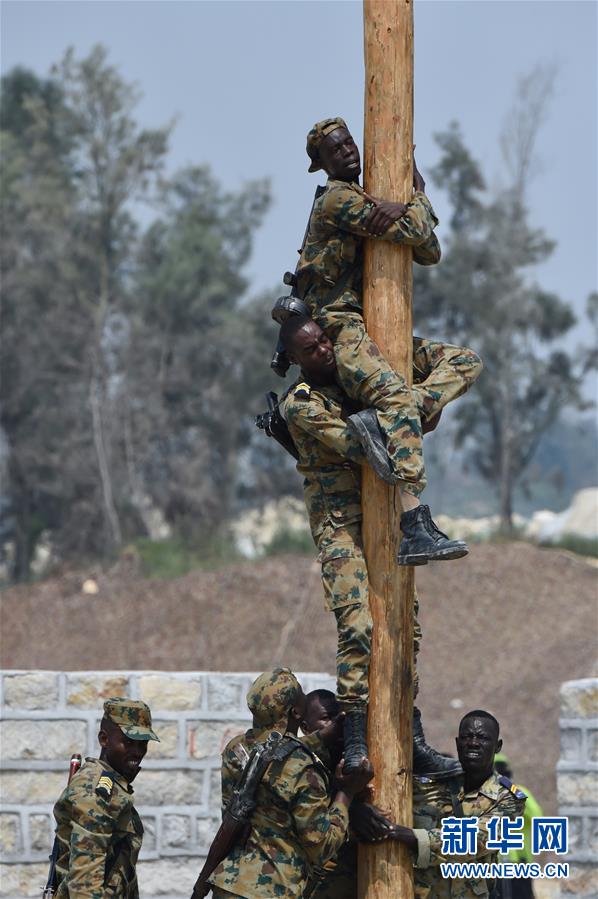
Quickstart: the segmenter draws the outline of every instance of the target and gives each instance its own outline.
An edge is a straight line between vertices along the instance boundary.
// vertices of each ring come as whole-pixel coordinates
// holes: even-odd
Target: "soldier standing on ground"
[[[334,793],[331,799],[329,788],[329,773],[316,754],[297,738],[299,723],[304,716],[306,700],[302,688],[289,669],[279,668],[258,677],[248,692],[247,701],[253,716],[253,726],[248,732],[230,741],[223,753],[223,799],[229,797],[233,787],[249,757],[250,748],[276,731],[297,745],[284,760],[271,762],[256,792],[256,807],[251,819],[249,835],[243,845],[237,844],[210,877],[214,899],[270,899],[275,896],[285,899],[298,899],[302,896],[311,867],[323,864],[337,853],[345,840],[348,826],[348,810],[354,795],[362,790],[371,778],[371,769],[365,762],[351,775],[344,774],[342,764],[336,768]]]
[[[319,552],[326,605],[335,614],[338,637],[337,660],[337,695],[345,716],[345,764],[347,771],[367,754],[366,720],[372,625],[368,597],[368,575],[363,549],[361,529],[361,465],[366,459],[362,446],[347,424],[349,417],[358,409],[337,383],[338,366],[332,342],[314,320],[293,314],[281,327],[280,336],[290,360],[300,365],[303,381],[289,390],[279,406],[299,456],[297,469],[304,477],[304,495],[312,535]],[[418,405],[429,410],[429,416],[422,416],[424,430],[437,418],[444,405],[468,389],[482,367],[478,358],[471,350],[414,338],[414,386],[411,391],[417,398]],[[415,761],[421,771],[446,770],[449,764],[425,743],[418,712],[414,724]]]
[[[443,878],[440,867],[441,862],[453,861],[466,862],[474,861],[492,863],[497,861],[498,850],[487,850],[489,818],[497,816],[513,819],[523,816],[526,795],[507,778],[496,773],[493,768],[494,756],[503,747],[499,736],[499,723],[491,714],[483,710],[473,710],[465,715],[460,722],[456,745],[463,772],[461,776],[440,783],[433,778],[414,777],[414,829],[396,824],[391,829],[392,837],[407,845],[413,852],[415,869],[416,899],[487,899],[493,885],[480,876],[469,879]],[[477,849],[475,853],[453,856],[442,853],[442,820],[447,817],[464,818],[474,817],[478,819]]]
[[[153,731],[150,708],[144,702],[112,697],[104,703],[104,712],[98,736],[101,751],[99,759],[88,758],[55,804],[56,836],[58,842],[56,899],[103,899],[108,896],[124,899],[139,899],[136,871],[136,864],[143,837],[143,826],[133,803],[133,790],[131,784],[138,774],[150,740],[160,740]]]
[[[370,463],[380,476],[399,487],[403,512],[401,519],[403,538],[399,552],[399,563],[409,565],[424,564],[428,561],[460,558],[468,552],[465,542],[449,540],[439,534],[427,506],[420,504],[419,497],[426,485],[422,448],[422,423],[434,416],[429,407],[418,404],[418,396],[411,391],[403,378],[394,371],[366,333],[362,305],[363,247],[366,237],[412,246],[414,262],[430,266],[440,260],[440,247],[434,231],[438,221],[425,191],[424,180],[414,164],[414,195],[407,204],[372,198],[358,185],[361,168],[359,152],[343,119],[338,117],[318,122],[307,134],[307,152],[311,161],[309,172],[325,169],[328,176],[326,191],[315,201],[305,242],[296,271],[297,291],[313,318],[334,343],[338,381],[347,395],[360,403],[365,410],[351,418],[350,427],[354,428]],[[471,384],[482,368],[477,356],[471,370]]]

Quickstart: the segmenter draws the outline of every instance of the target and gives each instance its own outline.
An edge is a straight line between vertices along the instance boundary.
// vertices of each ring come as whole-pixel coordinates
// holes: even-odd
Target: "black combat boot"
[[[376,413],[374,409],[365,409],[348,417],[347,425],[352,434],[359,440],[368,462],[376,474],[387,483],[395,484],[397,480],[393,473],[386,447],[384,435],[380,427]]]
[[[414,774],[433,775],[437,779],[443,779],[462,774],[462,768],[459,761],[442,755],[436,750],[427,744],[421,720],[421,711],[414,706],[413,723],[413,768]]]
[[[425,505],[420,505],[415,509],[405,512],[401,515],[400,524],[403,537],[400,544],[398,556],[398,564],[414,566],[426,564],[430,561],[450,560],[460,558],[468,554],[468,548],[466,542],[459,540],[452,540],[437,528],[431,517],[429,507]]]
[[[366,736],[367,714],[365,710],[353,710],[346,713],[344,720],[344,746],[343,750],[344,764],[344,771],[347,772],[357,768],[362,758],[368,756],[368,750]]]

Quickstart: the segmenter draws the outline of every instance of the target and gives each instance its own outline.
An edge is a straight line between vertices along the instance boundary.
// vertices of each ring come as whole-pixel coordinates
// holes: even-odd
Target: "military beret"
[[[325,137],[333,131],[339,128],[347,128],[345,121],[340,117],[335,117],[322,120],[314,125],[308,133],[306,149],[307,153],[311,160],[308,172],[314,172],[320,170],[322,167],[319,156],[319,148],[322,141]]]
[[[302,691],[301,685],[289,668],[277,668],[259,676],[250,687],[247,696],[247,704],[253,716],[255,727],[268,727],[283,731],[285,730],[290,709],[297,703]]]
[[[159,741],[158,737],[152,729],[152,722],[150,709],[145,702],[117,697],[106,700],[103,707],[105,717],[118,726],[128,738],[139,740],[152,740]]]

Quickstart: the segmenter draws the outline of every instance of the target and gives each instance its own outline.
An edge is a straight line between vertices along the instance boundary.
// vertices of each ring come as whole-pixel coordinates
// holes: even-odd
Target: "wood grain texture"
[[[413,689],[412,654],[414,581],[413,568],[398,568],[396,558],[400,536],[400,507],[398,491],[383,484],[368,469],[364,469],[363,503],[365,548],[369,574],[371,611],[374,624],[368,724],[369,753],[375,768],[375,802],[398,822],[410,826],[412,819],[412,723]],[[365,88],[364,181],[366,190],[374,196],[405,202],[412,196],[413,72],[413,12],[411,0],[364,0]],[[365,249],[364,305],[367,330],[394,368],[411,383],[412,351],[412,249],[370,240]],[[412,864],[406,849],[391,841],[359,848],[359,895],[365,899],[410,899],[413,895]]]

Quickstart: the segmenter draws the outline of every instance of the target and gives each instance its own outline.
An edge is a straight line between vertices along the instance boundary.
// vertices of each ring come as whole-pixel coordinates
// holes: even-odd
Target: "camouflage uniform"
[[[404,214],[377,238],[369,234],[363,226],[373,206],[357,182],[349,183],[328,178],[326,191],[316,201],[311,217],[307,238],[297,269],[298,291],[316,321],[334,342],[339,382],[346,393],[365,407],[375,407],[385,438],[394,473],[414,495],[419,495],[425,487],[425,473],[422,452],[421,410],[403,377],[395,372],[366,333],[363,317],[362,296],[364,238],[377,239],[413,246],[413,260],[423,265],[436,264],[440,258],[440,247],[433,230],[438,222],[428,198],[421,192],[415,193]]]
[[[336,855],[346,838],[348,823],[348,811],[345,805],[331,802],[329,794],[329,775],[326,767],[304,741],[288,736],[297,742],[297,748],[283,761],[270,763],[256,793],[256,809],[252,816],[249,835],[244,845],[237,845],[210,877],[214,896],[230,899],[230,895],[250,899],[279,897],[283,899],[295,899],[301,896],[311,870]],[[274,729],[284,734],[292,701],[292,674],[286,669],[277,669],[270,674],[259,677],[248,693],[248,704],[253,714],[253,728],[230,741],[223,753],[222,782],[223,800],[226,804],[254,744],[265,740]],[[280,690],[281,679],[287,681],[285,688]]]
[[[368,700],[368,678],[372,623],[369,610],[368,579],[361,534],[361,465],[365,460],[360,443],[345,425],[346,418],[357,409],[337,385],[315,386],[304,381],[291,388],[281,402],[281,410],[299,454],[297,469],[304,477],[304,494],[312,535],[318,549],[327,608],[334,612],[337,622],[338,641],[337,660],[337,695],[345,710],[363,708]],[[465,348],[438,343],[415,337],[413,341],[413,386],[410,390],[423,419],[433,417],[449,402],[467,390],[482,368],[477,354]],[[417,620],[415,638],[417,651],[421,634]]]
[[[100,899],[109,896],[137,899],[138,891],[135,868],[142,841],[143,827],[133,804],[133,790],[124,777],[102,761],[88,757],[85,763],[62,794],[54,808],[59,849],[57,864],[58,883],[57,898]],[[110,875],[105,883],[105,871]]]
[[[88,758],[61,795],[54,807],[54,815],[57,824],[56,837],[58,852],[56,865],[57,879],[56,899],[106,899],[111,896],[120,899],[138,899],[139,895],[136,872],[136,864],[143,837],[143,826],[133,803],[133,789],[126,779],[103,760]],[[130,738],[159,740],[151,728],[151,716],[145,703],[124,699],[111,699],[104,704],[104,714],[116,723]]]
[[[496,863],[498,852],[486,850],[488,818],[495,816],[503,816],[513,819],[524,814],[526,796],[506,778],[493,773],[479,789],[464,793],[462,777],[440,782],[421,776],[414,778],[414,830],[418,843],[418,850],[415,862],[416,899],[483,899],[489,895],[489,885],[484,878],[460,879],[443,879],[439,866],[442,861]],[[444,817],[477,817],[479,826],[476,855],[447,856],[442,854],[441,822]]]

